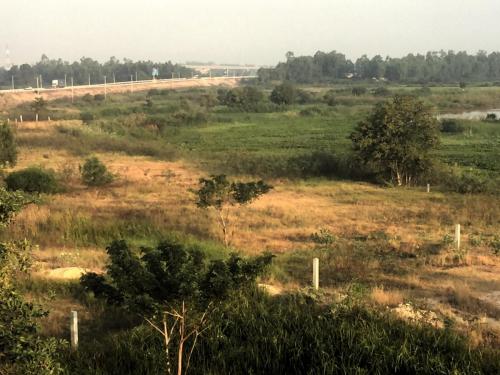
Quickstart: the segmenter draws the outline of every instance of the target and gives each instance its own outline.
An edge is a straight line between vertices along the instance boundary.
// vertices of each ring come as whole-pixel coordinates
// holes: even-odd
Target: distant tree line
[[[30,64],[13,65],[10,69],[0,68],[0,87],[6,88],[11,87],[13,78],[15,88],[32,87],[36,87],[38,76],[42,78],[44,87],[49,86],[54,79],[63,82],[66,77],[67,86],[71,84],[71,76],[75,85],[89,84],[89,77],[92,84],[103,83],[105,75],[107,78],[107,82],[119,81],[129,81],[131,77],[135,80],[137,75],[137,80],[152,79],[153,68],[158,68],[159,78],[171,78],[173,73],[174,77],[189,78],[192,76],[193,70],[180,65],[169,62],[157,63],[150,61],[133,61],[126,58],[122,61],[114,57],[103,63],[97,61],[90,58],[84,57],[77,61],[71,63],[60,59],[49,59],[47,56],[43,55],[38,63]]]
[[[297,57],[291,52],[286,53],[286,62],[281,62],[274,68],[263,68],[259,70],[259,77],[261,81],[278,80],[287,80],[299,83],[306,83],[325,82],[349,78],[362,80],[373,79],[383,79],[393,82],[416,83],[427,83],[431,82],[440,83],[475,82],[500,80],[500,52],[489,53],[480,50],[475,56],[462,52],[447,51],[429,52],[425,55],[419,54],[410,54],[401,58],[383,57],[379,55],[370,58],[364,55],[353,62],[347,58],[344,54],[334,51],[327,53],[319,51],[313,56],[303,56]]]

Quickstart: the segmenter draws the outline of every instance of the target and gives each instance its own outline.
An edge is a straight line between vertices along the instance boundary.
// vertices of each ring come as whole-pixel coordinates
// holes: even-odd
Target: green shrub
[[[335,91],[333,90],[329,90],[324,96],[323,98],[325,103],[330,106],[335,106],[339,103],[338,102],[335,95]]]
[[[308,117],[312,116],[321,115],[323,114],[323,112],[322,108],[316,106],[312,106],[310,107],[305,108],[301,110],[300,109],[299,115],[304,117]]]
[[[353,96],[360,96],[366,94],[367,90],[365,87],[361,87],[357,86],[359,87],[353,87],[351,91]]]
[[[88,93],[82,96],[82,100],[85,102],[90,103],[93,101],[93,96],[90,94]]]
[[[105,100],[105,96],[102,94],[95,94],[94,97],[94,101],[99,102],[101,102]]]
[[[452,119],[443,119],[441,122],[441,132],[448,133],[461,133],[465,130],[464,129],[463,125]]]
[[[89,112],[83,112],[80,114],[80,118],[81,120],[84,124],[88,124],[94,120],[94,117],[93,113]]]
[[[104,164],[96,157],[91,157],[86,160],[84,164],[81,168],[82,179],[85,184],[89,186],[100,186],[105,185],[113,181],[113,175],[109,172]]]
[[[16,171],[9,174],[5,179],[6,186],[8,190],[13,191],[19,190],[30,193],[49,193],[47,194],[55,193],[58,189],[58,185],[53,171],[44,169],[37,167],[30,167],[25,169]]]
[[[309,104],[314,102],[314,98],[311,92],[305,90],[299,89],[296,93],[296,100],[298,104]]]
[[[8,165],[11,166],[15,165],[17,160],[17,149],[15,141],[14,134],[11,128],[8,124],[4,123],[5,124],[0,125],[0,168]]]
[[[297,90],[292,84],[288,82],[284,82],[273,89],[270,95],[270,101],[278,105],[288,105],[293,104],[296,100]]]
[[[383,86],[379,86],[381,87],[377,87],[374,91],[373,89],[373,95],[379,97],[385,97],[391,95],[390,90]]]

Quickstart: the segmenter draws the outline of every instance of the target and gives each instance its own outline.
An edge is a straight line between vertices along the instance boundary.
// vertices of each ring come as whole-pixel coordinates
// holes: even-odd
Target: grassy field
[[[374,184],[318,175],[306,179],[299,162],[318,152],[346,156],[350,151],[349,133],[381,98],[372,95],[352,96],[347,88],[335,87],[338,106],[331,107],[318,101],[330,87],[309,88],[317,102],[264,113],[245,113],[222,106],[208,108],[204,105],[207,95],[217,95],[212,90],[186,90],[112,95],[104,102],[79,100],[72,104],[66,100],[50,101],[46,115],[51,115],[51,121],[17,123],[16,131],[20,152],[17,169],[35,165],[54,170],[64,189],[53,196],[41,196],[41,204],[28,206],[2,236],[19,239],[27,238],[38,246],[34,253],[37,261],[31,282],[26,283],[25,292],[52,310],[44,325],[46,333],[65,336],[66,319],[71,309],[78,308],[83,319],[83,340],[101,329],[93,320],[101,307],[83,299],[75,280],[84,270],[103,271],[106,262],[105,247],[113,239],[124,238],[136,245],[151,245],[173,233],[192,242],[201,241],[214,258],[226,254],[213,213],[196,207],[194,193],[199,178],[219,171],[239,178],[263,177],[275,187],[271,192],[243,209],[231,209],[231,223],[235,229],[231,237],[231,248],[246,254],[256,254],[268,250],[277,254],[272,272],[263,282],[277,292],[307,288],[310,283],[311,259],[316,255],[321,261],[321,285],[329,297],[357,292],[369,304],[393,309],[399,315],[397,307],[409,301],[415,310],[436,312],[439,322],[452,322],[455,328],[469,336],[473,345],[500,346],[500,266],[494,245],[500,234],[500,196],[496,194],[461,194],[433,186],[429,194],[422,187],[390,188]],[[500,176],[500,122],[461,121],[465,131],[455,134],[443,134],[436,155],[441,162],[494,179]],[[421,97],[439,113],[499,107],[500,88],[444,88],[438,87]],[[116,176],[115,181],[106,187],[90,188],[83,185],[79,176],[79,167],[89,155],[97,155]],[[455,223],[463,224],[463,246],[459,253],[449,241]],[[310,239],[314,233],[326,234],[332,238],[325,246]],[[4,116],[11,118],[28,110],[26,106],[6,109]],[[391,92],[419,93],[419,87],[390,87]],[[80,120],[81,113],[91,113],[93,119],[84,125]]]

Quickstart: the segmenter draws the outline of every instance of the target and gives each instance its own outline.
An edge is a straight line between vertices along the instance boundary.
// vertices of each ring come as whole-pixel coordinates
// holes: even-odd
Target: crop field
[[[367,85],[368,93],[356,97],[346,85],[300,87],[311,94],[308,103],[246,111],[217,103],[217,88],[159,90],[109,95],[105,100],[90,96],[77,98],[73,104],[67,97],[49,102],[37,123],[27,103],[5,108],[0,118],[9,119],[11,124],[22,114],[25,120],[14,124],[19,153],[18,164],[5,172],[36,166],[54,171],[61,188],[53,195],[42,194],[37,205],[29,205],[3,233],[2,237],[33,242],[36,262],[30,279],[25,281],[24,292],[52,311],[43,323],[44,334],[65,337],[69,310],[78,309],[82,320],[81,341],[89,340],[102,330],[120,331],[120,324],[100,318],[104,308],[96,301],[83,297],[77,280],[84,271],[103,272],[108,261],[105,249],[113,239],[125,239],[135,246],[154,246],[159,240],[175,236],[191,244],[202,244],[210,259],[219,259],[233,251],[250,256],[269,251],[275,255],[270,273],[259,282],[276,294],[310,288],[312,257],[320,258],[320,282],[324,299],[337,300],[352,295],[369,305],[410,321],[421,312],[433,312],[435,327],[447,327],[467,336],[472,346],[500,347],[500,194],[500,121],[457,120],[459,131],[440,133],[440,144],[434,153],[439,163],[457,173],[470,173],[485,182],[487,189],[464,194],[439,181],[431,183],[431,192],[426,192],[425,184],[404,188],[389,186],[383,182],[363,178],[363,171],[353,170],[350,134],[375,105],[395,94],[417,95],[437,114],[500,108],[500,87],[469,87],[465,90],[453,87],[388,86],[389,92],[385,98],[371,94],[376,86]],[[235,180],[265,179],[274,189],[251,204],[230,209],[230,249],[224,248],[214,211],[197,208],[195,193],[200,178],[222,173]],[[88,156],[97,156],[115,177],[109,185],[91,188],[81,182],[80,169]],[[462,249],[457,252],[452,242],[454,224],[462,224]],[[327,105],[322,97],[333,89],[335,105]],[[263,88],[265,100],[269,97],[270,87]]]

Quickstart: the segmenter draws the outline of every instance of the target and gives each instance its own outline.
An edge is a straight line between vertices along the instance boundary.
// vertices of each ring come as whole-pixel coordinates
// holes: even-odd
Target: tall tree
[[[17,158],[17,149],[13,132],[11,128],[8,124],[4,123],[5,124],[0,125],[0,167],[13,166],[16,164]]]
[[[438,143],[438,124],[435,118],[422,102],[412,97],[406,96],[397,96],[392,99],[377,105],[370,115],[358,124],[355,130],[350,136],[354,149],[364,163],[372,166],[382,175],[398,185],[411,185],[423,173],[431,167],[431,152]]]

